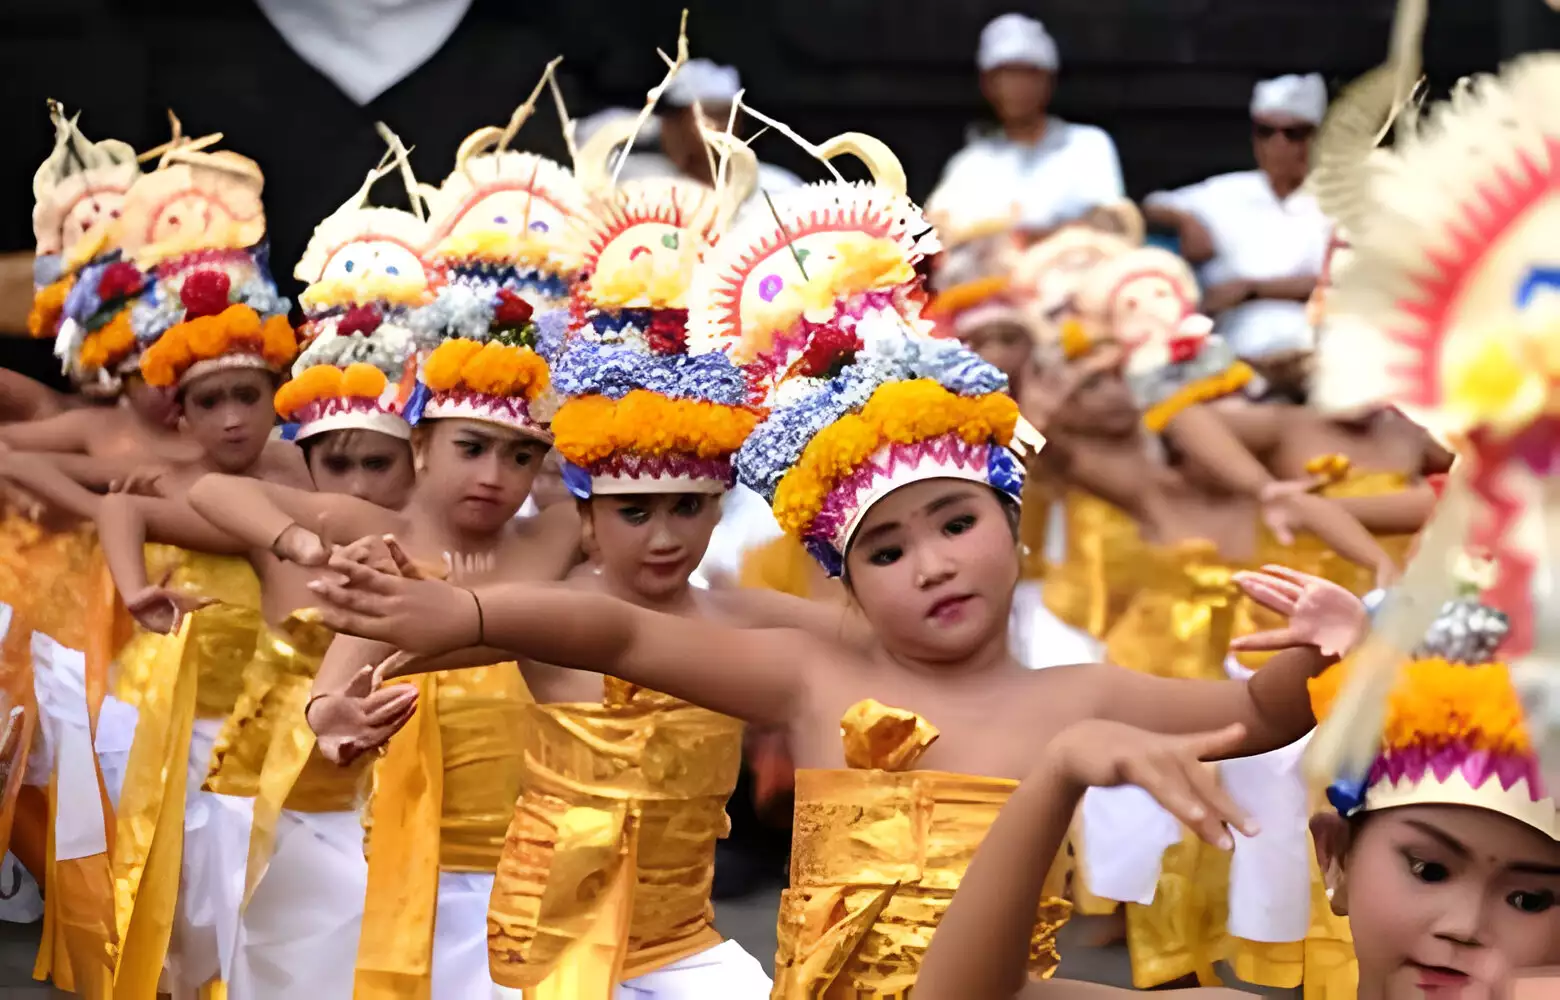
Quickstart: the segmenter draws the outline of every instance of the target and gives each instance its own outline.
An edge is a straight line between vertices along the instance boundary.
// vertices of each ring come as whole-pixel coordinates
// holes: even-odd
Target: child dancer
[[[801,767],[791,889],[783,901],[776,997],[800,997],[832,987],[888,996],[908,988],[958,872],[1026,764],[1055,731],[1092,715],[1188,733],[1240,721],[1250,730],[1238,750],[1253,753],[1289,743],[1312,724],[1299,688],[1325,661],[1312,650],[1286,654],[1248,684],[1186,682],[1093,665],[1028,672],[1007,652],[1007,614],[1018,572],[1011,503],[1022,483],[1016,461],[1005,449],[1018,415],[998,373],[959,346],[921,337],[915,262],[936,244],[903,192],[903,173],[881,143],[852,134],[817,151],[852,149],[873,165],[876,185],[823,185],[777,197],[773,217],[751,216],[725,237],[705,264],[708,295],[695,294],[689,344],[719,344],[782,375],[772,411],[739,454],[739,476],[770,499],[780,519],[831,571],[843,574],[876,639],[870,652],[852,652],[797,632],[735,629],[714,622],[655,614],[606,597],[514,584],[466,591],[447,582],[399,578],[352,559],[334,560],[347,582],[317,581],[326,619],[340,630],[381,639],[409,652],[437,653],[475,643],[519,650],[562,666],[598,670],[755,723],[787,728]],[[921,854],[914,839],[891,836],[908,818],[948,832],[935,857]],[[1059,901],[1035,936],[1042,959],[1067,906]],[[947,739],[932,748],[933,716]]]
[[[1552,905],[1560,884],[1560,846],[1554,802],[1542,793],[1538,762],[1506,664],[1492,660],[1506,633],[1506,618],[1469,595],[1448,603],[1394,688],[1378,757],[1365,783],[1338,782],[1327,792],[1332,808],[1312,817],[1311,827],[1326,882],[1325,905],[1349,917],[1359,961],[1357,981],[1332,983],[1330,989],[1366,1000],[1388,1000],[1478,988],[1495,996],[1507,972],[1560,961],[1560,911]],[[1038,768],[1022,807],[1005,816],[977,857],[924,966],[920,995],[978,1000],[1066,994],[1045,984],[1022,987],[1023,956],[1013,951],[1011,925],[1033,910],[1040,893],[1036,876],[1013,877],[1034,867],[1024,860],[1056,838],[1064,826],[1069,797],[1058,790],[1055,767]],[[1363,634],[1364,608],[1335,587],[1325,629],[1337,635]],[[1325,714],[1348,667],[1340,664],[1311,683],[1318,716]],[[1287,575],[1255,581],[1275,595],[1320,590],[1329,585],[1312,577],[1302,586]],[[1203,809],[1203,825],[1222,811]]]

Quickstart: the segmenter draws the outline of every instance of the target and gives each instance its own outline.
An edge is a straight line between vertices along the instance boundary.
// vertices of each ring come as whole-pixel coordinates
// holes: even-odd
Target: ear
[[[1332,812],[1323,812],[1311,817],[1310,828],[1318,864],[1322,873],[1328,899],[1333,913],[1339,916],[1348,916],[1347,872],[1346,861],[1352,838],[1352,829],[1344,818]]]
[[[580,549],[586,555],[587,559],[593,559],[596,553],[593,511],[593,507],[590,501],[585,499],[575,498],[576,508],[579,516],[580,526]]]
[[[423,426],[413,427],[412,435],[410,439],[413,467],[418,476],[424,475],[426,468],[426,457],[428,433]]]

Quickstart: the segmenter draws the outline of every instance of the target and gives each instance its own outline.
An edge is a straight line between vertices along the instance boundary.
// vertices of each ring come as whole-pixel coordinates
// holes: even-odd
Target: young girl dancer
[[[1287,653],[1249,683],[1188,683],[1095,664],[1028,672],[1008,652],[1008,611],[1018,572],[1013,512],[1022,475],[1007,449],[1018,415],[998,372],[957,345],[921,337],[915,262],[936,245],[903,192],[903,174],[882,144],[853,134],[818,151],[852,148],[873,163],[876,186],[822,185],[776,198],[773,217],[749,216],[707,258],[689,327],[690,343],[720,345],[781,375],[771,412],[739,453],[739,476],[770,499],[781,523],[847,583],[876,637],[871,650],[857,653],[798,632],[735,629],[719,623],[657,614],[606,597],[515,584],[464,590],[447,582],[401,578],[348,558],[333,561],[346,581],[318,580],[326,620],[339,630],[381,639],[409,652],[438,653],[475,643],[519,650],[548,662],[606,673],[749,721],[788,729],[800,767],[792,884],[782,905],[777,996],[802,996],[829,983],[874,995],[898,992],[913,982],[923,949],[962,866],[1007,794],[1051,735],[1080,718],[1101,717],[1177,732],[1199,732],[1240,721],[1248,728],[1238,752],[1257,752],[1289,743],[1312,725],[1301,686],[1326,660],[1312,650]],[[907,817],[946,829],[950,839],[933,858],[921,855],[914,840],[890,835]],[[1035,941],[1042,957],[1067,907],[1059,902]]]

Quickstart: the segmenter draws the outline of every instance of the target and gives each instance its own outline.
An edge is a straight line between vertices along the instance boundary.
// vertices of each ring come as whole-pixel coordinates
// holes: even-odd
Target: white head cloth
[[[741,88],[740,76],[734,67],[719,65],[707,59],[692,59],[683,65],[665,91],[662,99],[666,104],[677,107],[690,107],[696,102],[703,104],[728,104],[732,102]]]
[[[580,120],[576,124],[575,140],[579,146],[583,146],[602,128],[619,120],[636,120],[640,113],[636,110],[613,107],[605,109]],[[636,135],[634,141],[636,146],[652,144],[658,141],[660,132],[660,121],[651,115]]]
[[[995,18],[987,24],[981,32],[977,60],[978,69],[983,72],[1005,65],[1021,65],[1054,72],[1059,68],[1058,50],[1055,42],[1039,20],[1018,13],[1006,13]]]
[[[1253,118],[1265,115],[1279,114],[1293,117],[1318,126],[1322,121],[1329,103],[1325,81],[1319,73],[1305,75],[1287,75],[1257,83],[1254,88],[1249,111]]]

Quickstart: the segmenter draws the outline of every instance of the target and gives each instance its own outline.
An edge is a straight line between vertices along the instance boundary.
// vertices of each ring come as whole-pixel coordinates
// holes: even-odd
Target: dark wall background
[[[119,0],[5,0],[0,6],[0,127],[6,148],[0,168],[0,251],[30,247],[30,177],[51,142],[43,101],[50,95],[83,112],[83,127],[91,137],[118,136],[143,149],[167,137],[163,108],[177,109],[191,134],[222,130],[227,147],[257,158],[268,175],[267,200],[279,273],[298,257],[313,225],[347,196],[382,150],[371,123],[381,117],[417,146],[413,161],[424,180],[441,180],[459,140],[476,127],[505,120],[548,58],[563,52],[565,88],[577,117],[609,104],[637,105],[662,70],[653,48],[675,44],[678,0],[477,0],[451,42],[424,67],[364,110],[356,107],[291,51],[249,0],[150,2]],[[901,154],[915,194],[923,197],[983,111],[972,64],[978,31],[991,16],[1015,8],[1041,17],[1058,40],[1064,61],[1055,110],[1066,117],[1102,125],[1115,135],[1132,195],[1248,165],[1245,109],[1253,81],[1282,72],[1319,70],[1335,88],[1383,58],[1392,0],[723,0],[691,1],[690,36],[694,53],[740,66],[750,101],[816,140],[849,128],[877,133]],[[1434,0],[1426,48],[1427,67],[1441,81],[1493,66],[1505,54],[1555,41],[1555,16],[1538,0]],[[544,105],[516,145],[563,154],[552,110]],[[760,138],[760,155],[812,178],[819,172],[778,135]]]

